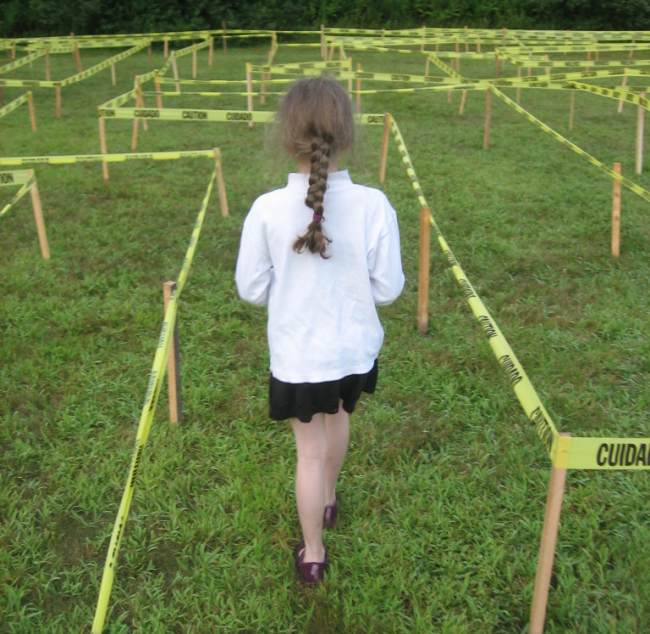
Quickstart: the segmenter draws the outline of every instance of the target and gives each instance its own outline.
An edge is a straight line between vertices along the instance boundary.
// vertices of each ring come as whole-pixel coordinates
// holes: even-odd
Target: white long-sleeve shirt
[[[314,213],[304,203],[308,184],[308,174],[289,173],[287,186],[262,195],[255,200],[244,222],[235,276],[238,291],[242,299],[257,305],[268,304],[267,332],[270,351],[270,370],[275,378],[290,383],[331,381],[352,374],[366,373],[371,369],[383,343],[384,334],[375,306],[389,304],[399,296],[404,286],[398,225],[395,211],[384,194],[379,189],[353,184],[347,170],[329,173],[324,200],[323,231],[332,240],[327,249],[328,260],[308,251],[297,253],[292,248],[297,237],[305,233]]]

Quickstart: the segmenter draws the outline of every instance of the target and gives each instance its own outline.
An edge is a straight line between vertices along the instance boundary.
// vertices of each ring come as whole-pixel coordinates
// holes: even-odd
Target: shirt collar
[[[348,186],[352,183],[348,170],[346,169],[328,173],[327,186],[327,191],[334,190]],[[289,173],[288,178],[287,187],[293,189],[307,190],[309,182],[309,173],[296,172],[298,173]]]

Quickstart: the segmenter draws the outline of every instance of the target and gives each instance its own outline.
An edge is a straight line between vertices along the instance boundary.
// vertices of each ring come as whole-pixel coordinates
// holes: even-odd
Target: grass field
[[[376,395],[364,397],[352,419],[351,448],[338,485],[342,504],[339,526],[324,537],[332,562],[323,586],[305,590],[294,578],[292,548],[300,533],[294,497],[294,441],[288,425],[267,419],[268,358],[264,311],[238,301],[233,278],[241,226],[252,200],[264,191],[283,185],[291,163],[280,159],[268,129],[239,125],[152,121],[140,138],[141,151],[221,147],[232,217],[223,219],[213,198],[179,310],[185,422],[169,426],[164,390],[141,468],[122,545],[107,623],[107,632],[364,632],[518,633],[526,631],[550,463],[434,242],[432,249],[429,334],[420,337],[415,328],[418,204],[392,145],[385,191],[398,211],[407,284],[400,300],[380,311],[386,334]],[[102,183],[100,164],[36,167],[52,254],[48,264],[40,259],[28,197],[0,221],[0,514],[0,630],[14,633],[89,631],[110,536],[131,457],[135,432],[162,318],[162,282],[177,275],[212,167],[207,160],[113,164],[110,185]],[[393,112],[402,130],[424,190],[449,244],[513,347],[560,430],[590,436],[648,436],[650,400],[650,207],[624,189],[622,255],[616,263],[609,255],[610,179],[495,99],[491,150],[482,151],[483,95],[470,93],[464,116],[457,116],[459,95],[380,95],[363,98],[365,112]],[[650,631],[649,483],[647,472],[569,472],[547,616],[548,634],[624,634]],[[118,65],[118,88],[111,87],[109,70],[63,91],[63,118],[54,119],[54,93],[35,89],[39,132],[30,132],[25,107],[0,120],[0,156],[98,152],[96,105],[131,87],[133,74],[163,65],[160,49],[150,65],[144,52]],[[522,95],[523,106],[608,164],[620,159],[626,175],[633,175],[635,107],[617,116],[615,101],[578,93],[575,130],[567,132],[569,94],[529,89]],[[355,181],[376,187],[381,127],[362,129],[356,151],[347,164]],[[212,71],[201,52],[200,77],[243,78],[244,62],[265,60],[266,46],[218,51]],[[354,55],[369,70],[422,73],[419,56]],[[131,122],[107,121],[109,151],[129,151]],[[278,61],[314,59],[316,52],[280,48]],[[53,78],[74,72],[71,55],[53,61]],[[82,50],[86,67],[111,53]],[[245,97],[231,97],[213,106],[245,108]],[[492,73],[478,63],[461,68],[469,76]],[[44,77],[42,66],[21,70],[20,77]],[[185,97],[178,104],[210,107],[208,100]],[[180,61],[181,76],[189,77],[190,57]],[[5,100],[22,91],[5,90]],[[650,176],[636,179],[649,188]]]

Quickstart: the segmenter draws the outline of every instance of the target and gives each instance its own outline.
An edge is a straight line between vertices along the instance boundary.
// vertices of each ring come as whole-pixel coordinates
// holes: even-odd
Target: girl
[[[303,539],[295,552],[297,574],[304,583],[317,583],[322,580],[328,560],[321,529],[333,527],[337,515],[336,482],[348,447],[349,418],[362,391],[373,393],[378,378],[377,357],[383,342],[383,331],[374,306],[392,303],[400,294],[404,284],[396,213],[382,191],[352,183],[347,170],[337,171],[339,153],[352,147],[354,128],[350,99],[342,87],[330,78],[299,80],[290,88],[279,109],[279,123],[282,146],[297,161],[299,172],[289,174],[287,186],[257,197],[245,219],[236,269],[236,284],[241,298],[256,305],[268,305],[268,336],[270,352],[269,398],[271,419],[290,419],[296,441],[297,455],[295,492]]]

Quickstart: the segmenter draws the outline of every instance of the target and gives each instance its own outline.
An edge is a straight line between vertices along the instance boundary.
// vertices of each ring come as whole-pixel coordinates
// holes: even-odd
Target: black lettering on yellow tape
[[[391,74],[391,80],[398,81],[409,81],[411,80],[411,76],[406,74]]]
[[[460,284],[464,297],[468,299],[477,297],[467,279],[461,278],[459,281],[459,286]],[[448,253],[448,257],[452,254]]]
[[[367,123],[370,124],[375,124],[382,123],[384,120],[384,116],[380,115],[368,115],[366,119]]]
[[[10,184],[16,182],[12,173],[1,173],[0,171],[0,184]]]
[[[160,118],[160,112],[155,109],[134,109],[134,116],[137,118]]]
[[[478,319],[484,331],[488,338],[496,337],[497,333],[491,320],[487,315],[479,315]],[[505,371],[510,371],[507,367]]]
[[[599,466],[621,467],[640,466],[646,466],[650,465],[650,446],[645,443],[636,444],[632,443],[619,443],[602,443],[598,448],[596,457],[596,461]]]
[[[190,120],[207,120],[207,114],[205,111],[197,110],[182,110],[182,118]]]
[[[131,478],[129,482],[129,486],[134,489],[136,476],[139,468],[142,453],[144,445],[140,444],[137,449],[134,461],[134,466],[132,472]]]
[[[252,113],[248,112],[226,112],[226,121],[252,121]]]
[[[500,356],[498,360],[508,375],[512,386],[514,387],[516,385],[523,379],[523,377],[516,366],[510,355],[506,354],[501,356]],[[496,333],[491,336],[496,336]]]
[[[544,443],[548,452],[550,453],[553,440],[553,434],[551,426],[542,409],[538,406],[531,412],[530,419],[535,425],[538,436]]]

